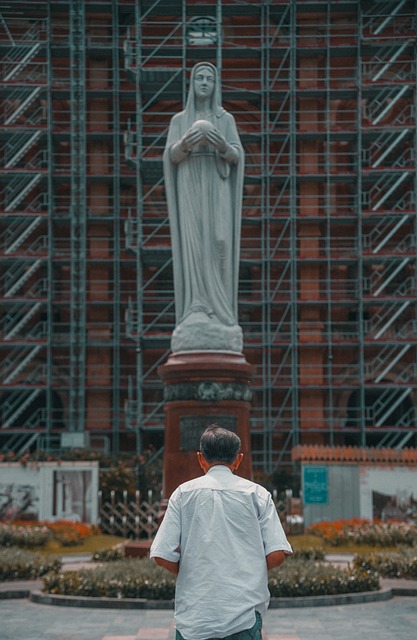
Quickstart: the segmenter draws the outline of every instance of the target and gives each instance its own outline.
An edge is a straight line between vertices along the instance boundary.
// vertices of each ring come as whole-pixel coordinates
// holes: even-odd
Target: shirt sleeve
[[[270,494],[267,495],[264,511],[260,514],[259,521],[266,556],[274,551],[283,551],[287,554],[292,554],[293,552],[292,548],[287,539]]]
[[[167,509],[161,524],[151,546],[150,553],[150,558],[160,557],[171,562],[178,562],[180,558],[181,529],[180,528],[180,494],[177,489],[172,495],[169,501]]]

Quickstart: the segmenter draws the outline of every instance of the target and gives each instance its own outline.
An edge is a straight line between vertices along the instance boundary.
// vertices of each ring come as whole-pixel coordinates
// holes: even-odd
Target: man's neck
[[[208,471],[214,468],[215,467],[225,467],[230,470],[232,470],[231,465],[228,464],[224,462],[213,462],[208,466],[207,471]]]
[[[201,452],[197,452],[199,463],[201,467],[205,473],[209,470],[215,466],[219,465],[227,467],[232,472],[236,471],[242,461],[243,455],[242,453],[239,453],[234,460],[230,464],[223,461],[214,461],[210,462],[205,459]]]

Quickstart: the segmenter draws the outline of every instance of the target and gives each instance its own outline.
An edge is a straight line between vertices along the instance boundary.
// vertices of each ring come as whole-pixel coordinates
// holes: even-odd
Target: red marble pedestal
[[[253,366],[248,363],[243,355],[230,352],[205,352],[181,352],[172,354],[164,365],[158,367],[158,372],[164,384],[166,423],[163,477],[163,495],[166,500],[178,485],[203,473],[198,463],[196,453],[199,448],[199,441],[202,431],[213,422],[236,432],[242,440],[241,450],[244,455],[238,474],[250,479],[252,472],[249,419],[251,392],[249,386],[253,373]]]

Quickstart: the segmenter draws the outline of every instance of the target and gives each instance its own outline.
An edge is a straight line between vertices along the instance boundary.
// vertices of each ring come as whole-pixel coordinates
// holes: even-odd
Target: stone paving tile
[[[136,636],[137,640],[167,640],[171,630],[170,626],[167,628],[156,627],[152,628],[140,628]]]
[[[300,640],[300,636],[298,635],[281,635],[283,634],[277,635],[271,635],[267,634],[267,635],[263,634],[263,640]]]
[[[86,609],[35,604],[27,600],[0,600],[0,640],[174,640],[173,611]],[[264,622],[264,640],[409,640],[416,637],[417,621],[417,597],[399,597],[385,602],[338,606],[278,609],[267,611]]]
[[[136,640],[136,636],[134,635],[121,635],[117,636],[103,636],[102,640]]]
[[[417,629],[417,603],[415,597],[392,599],[386,602],[339,606],[295,609],[269,610],[265,617],[265,629],[269,637],[280,633],[294,636],[299,640],[363,640],[403,640],[415,637],[415,629]]]

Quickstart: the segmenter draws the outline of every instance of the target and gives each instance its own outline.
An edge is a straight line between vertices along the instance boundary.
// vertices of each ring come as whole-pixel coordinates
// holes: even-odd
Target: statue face
[[[194,88],[195,94],[197,98],[203,98],[210,97],[213,93],[215,82],[215,77],[213,71],[208,67],[203,66],[199,68],[194,77]]]

